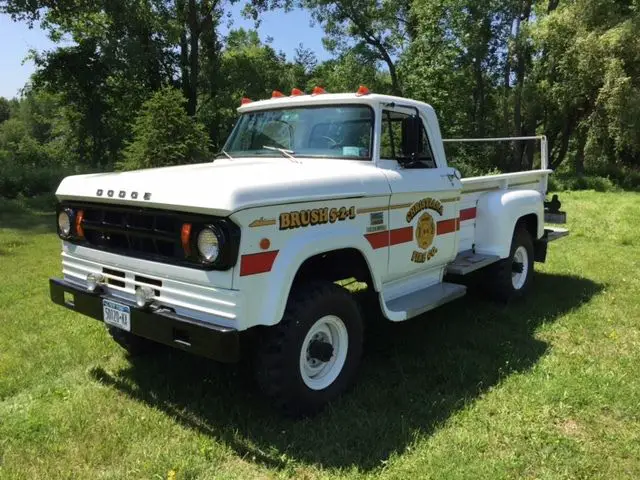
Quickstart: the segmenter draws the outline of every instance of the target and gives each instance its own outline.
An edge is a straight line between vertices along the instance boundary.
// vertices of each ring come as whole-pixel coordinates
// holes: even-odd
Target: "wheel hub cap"
[[[329,361],[333,355],[334,347],[329,343],[324,341],[316,340],[312,340],[309,345],[308,349],[308,353],[311,359],[314,359],[325,363]]]
[[[332,384],[339,375],[346,361],[348,345],[348,334],[345,324],[338,316],[329,315],[319,319],[309,330],[302,344],[300,354],[300,372],[302,379],[307,386],[314,390],[322,390]]]
[[[525,247],[521,245],[514,252],[511,271],[512,271],[512,285],[515,290],[519,290],[524,287],[528,276],[529,264],[528,253]]]

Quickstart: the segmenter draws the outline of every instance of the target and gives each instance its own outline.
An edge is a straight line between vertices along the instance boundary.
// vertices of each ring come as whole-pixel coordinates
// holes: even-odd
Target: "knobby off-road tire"
[[[487,269],[485,283],[489,293],[493,298],[502,302],[507,302],[514,299],[521,298],[530,290],[534,268],[534,257],[533,241],[530,233],[523,225],[517,225],[513,235],[509,257],[497,262]]]
[[[310,283],[293,289],[282,320],[278,325],[266,328],[256,357],[256,375],[259,386],[276,407],[287,415],[294,417],[313,415],[351,386],[361,360],[363,335],[363,322],[357,303],[346,289],[327,281]],[[331,350],[327,351],[327,344],[331,344]]]
[[[127,352],[128,356],[134,357],[146,354],[151,352],[159,346],[156,343],[142,337],[137,336],[116,327],[109,326],[107,329],[110,335],[115,342]]]

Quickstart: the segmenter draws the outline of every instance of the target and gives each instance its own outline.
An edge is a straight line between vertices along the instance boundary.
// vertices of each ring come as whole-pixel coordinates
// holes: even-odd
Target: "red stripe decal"
[[[453,232],[459,229],[459,218],[451,218],[453,219],[442,220],[437,222],[437,235],[441,235]]]
[[[365,234],[364,236],[369,242],[373,249],[377,249],[389,246],[390,245],[395,245],[411,241],[413,236],[413,227],[410,226],[397,229]]]
[[[373,249],[377,249],[385,247],[389,245],[389,231],[385,230],[380,232],[370,233],[364,235],[367,240],[370,244]]]
[[[395,245],[412,241],[413,235],[413,227],[410,226],[402,228],[393,230],[390,231],[390,245]]]
[[[475,219],[476,217],[476,208],[474,207],[472,208],[464,209],[460,210],[460,221],[470,220],[471,219]]]
[[[263,273],[270,271],[276,258],[278,251],[273,251],[263,252],[241,256],[240,272],[240,276],[245,276]]]

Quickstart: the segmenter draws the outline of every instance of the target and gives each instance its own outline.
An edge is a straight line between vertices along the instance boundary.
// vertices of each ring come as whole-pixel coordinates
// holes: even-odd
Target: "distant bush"
[[[583,190],[594,190],[600,192],[620,191],[621,187],[617,185],[608,177],[596,176],[568,176],[552,174],[549,178],[549,191]]]
[[[498,168],[494,166],[490,167],[486,167],[472,163],[472,162],[459,159],[450,158],[448,162],[449,166],[455,168],[459,170],[463,178],[474,177],[488,175],[493,175],[502,173]]]
[[[43,167],[25,166],[16,164],[13,160],[7,156],[3,157],[0,151],[0,197],[13,198],[21,196],[31,197],[55,191],[60,182],[68,173],[60,167],[49,166]]]
[[[610,165],[599,168],[592,173],[593,174],[610,179],[615,184],[625,190],[640,191],[640,169],[633,169],[626,167],[618,167]]]

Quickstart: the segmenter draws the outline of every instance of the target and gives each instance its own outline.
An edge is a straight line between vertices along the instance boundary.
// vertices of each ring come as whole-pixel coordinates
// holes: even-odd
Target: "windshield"
[[[271,157],[283,155],[276,149],[285,149],[297,157],[342,158],[370,160],[371,156],[373,124],[373,112],[370,107],[362,105],[339,105],[341,106],[300,107],[249,112],[242,114],[223,150],[233,157],[260,156]]]

